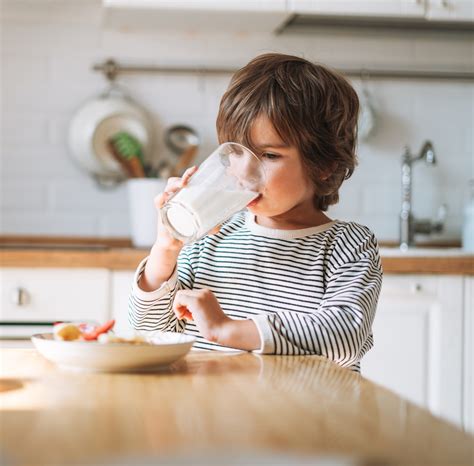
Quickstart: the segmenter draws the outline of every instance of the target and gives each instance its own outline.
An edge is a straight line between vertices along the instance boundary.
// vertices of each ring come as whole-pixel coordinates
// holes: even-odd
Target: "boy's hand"
[[[220,342],[222,339],[222,335],[225,325],[232,321],[223,311],[218,301],[213,292],[207,289],[201,289],[197,290],[181,290],[177,292],[173,304],[173,310],[178,319],[185,319],[194,321],[200,332],[203,337],[212,342]]]
[[[168,179],[164,192],[158,195],[154,199],[154,203],[158,213],[157,238],[154,245],[161,249],[174,250],[180,251],[183,247],[183,243],[172,236],[161,222],[161,217],[159,210],[163,207],[173,194],[186,185],[191,177],[196,172],[197,167],[193,166],[186,170],[181,178],[177,177],[173,177]]]

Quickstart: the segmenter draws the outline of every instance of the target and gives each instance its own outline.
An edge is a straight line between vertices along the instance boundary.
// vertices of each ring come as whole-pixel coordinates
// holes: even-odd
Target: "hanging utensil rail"
[[[360,69],[342,68],[337,69],[346,76],[360,78],[365,76],[371,79],[418,79],[441,80],[474,81],[474,71],[412,70],[376,69],[364,68]],[[178,73],[183,74],[232,74],[238,70],[238,67],[203,67],[181,66],[163,66],[122,65],[113,59],[109,59],[101,63],[94,64],[92,70],[102,72],[108,80],[112,81],[116,78],[118,74],[129,73],[170,73],[174,74]]]

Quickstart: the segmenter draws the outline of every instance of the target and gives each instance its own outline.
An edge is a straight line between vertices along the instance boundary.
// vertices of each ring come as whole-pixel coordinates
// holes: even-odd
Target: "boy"
[[[217,134],[220,142],[237,141],[252,150],[264,164],[266,181],[261,193],[247,208],[230,219],[219,230],[185,247],[159,224],[156,242],[147,258],[138,266],[130,299],[130,321],[136,329],[184,332],[196,336],[195,348],[228,350],[232,348],[270,354],[316,354],[324,356],[343,366],[359,372],[361,359],[373,344],[371,328],[382,281],[382,274],[377,242],[369,229],[356,223],[331,220],[325,213],[329,206],[338,202],[338,190],[343,181],[351,176],[356,164],[355,150],[357,133],[358,97],[345,78],[326,68],[297,57],[280,54],[265,54],[256,58],[235,74],[221,102],[217,119]],[[164,193],[157,197],[156,204],[159,209],[175,191],[185,185],[194,172],[193,167],[179,179],[170,179]]]

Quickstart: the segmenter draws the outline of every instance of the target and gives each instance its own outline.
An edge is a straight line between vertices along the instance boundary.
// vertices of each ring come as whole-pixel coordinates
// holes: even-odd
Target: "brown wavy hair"
[[[300,57],[275,53],[259,55],[234,74],[227,90],[221,100],[216,125],[219,142],[237,141],[254,150],[250,136],[252,125],[256,118],[265,115],[271,122],[282,140],[286,143],[296,147],[301,155],[304,167],[315,187],[315,197],[314,202],[317,209],[325,211],[339,200],[339,188],[343,181],[351,176],[357,163],[355,151],[357,139],[357,123],[359,108],[358,96],[348,81],[339,73],[319,64],[312,63]]]

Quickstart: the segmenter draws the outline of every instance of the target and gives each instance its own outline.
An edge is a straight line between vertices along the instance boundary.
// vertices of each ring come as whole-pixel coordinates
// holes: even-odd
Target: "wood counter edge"
[[[7,267],[53,268],[104,268],[112,270],[135,270],[138,265],[148,254],[148,250],[130,249],[116,249],[92,251],[60,249],[54,250],[35,250],[10,249],[0,251],[0,267]]]
[[[14,248],[0,250],[0,267],[56,268],[103,268],[111,270],[135,270],[141,260],[148,255],[148,250],[144,249],[124,248],[114,248],[103,250],[98,250],[44,249],[29,249]],[[451,257],[382,257],[382,266],[385,274],[434,274],[474,276],[474,255]]]

